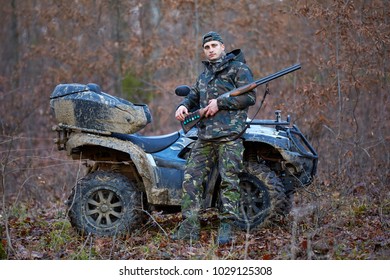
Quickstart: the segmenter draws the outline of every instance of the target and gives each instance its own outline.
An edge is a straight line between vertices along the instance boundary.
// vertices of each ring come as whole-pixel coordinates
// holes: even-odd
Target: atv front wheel
[[[287,201],[282,182],[270,168],[263,164],[251,162],[247,164],[245,172],[240,175],[240,180],[241,198],[240,202],[241,216],[236,221],[237,226],[243,229],[252,229],[269,219],[279,214],[281,215],[286,211]]]
[[[118,173],[102,171],[96,171],[87,175],[77,182],[68,200],[68,205],[69,209],[68,214],[71,224],[81,233],[86,234],[90,233],[102,236],[111,236],[125,233],[131,231],[141,224],[144,214],[141,201],[141,194],[127,177]]]

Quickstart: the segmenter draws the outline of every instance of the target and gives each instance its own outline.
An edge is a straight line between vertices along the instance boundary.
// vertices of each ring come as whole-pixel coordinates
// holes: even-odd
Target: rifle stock
[[[249,91],[254,89],[259,86],[275,79],[292,72],[297,70],[301,68],[300,63],[293,65],[270,75],[255,81],[247,85],[236,88],[219,96],[219,97],[223,97],[236,96],[241,95]],[[187,115],[184,121],[180,123],[185,133],[186,133],[201,120],[204,116],[204,108],[200,109]]]
[[[221,95],[221,96],[226,97],[233,96],[237,96],[252,90],[256,88],[258,85],[257,86],[255,82],[252,83],[238,88],[237,88],[230,91]]]

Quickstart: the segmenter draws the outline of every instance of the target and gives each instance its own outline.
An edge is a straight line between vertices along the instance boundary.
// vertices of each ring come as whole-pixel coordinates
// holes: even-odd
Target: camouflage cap
[[[222,43],[223,45],[223,41],[222,38],[217,32],[211,31],[207,33],[203,36],[202,46],[204,46],[204,44],[210,41],[218,41]]]

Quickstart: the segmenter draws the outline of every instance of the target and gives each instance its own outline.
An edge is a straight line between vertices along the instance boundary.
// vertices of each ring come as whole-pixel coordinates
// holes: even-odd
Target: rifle
[[[301,66],[299,63],[292,66],[286,68],[275,73],[255,81],[247,85],[236,88],[219,96],[222,97],[237,96],[247,92],[254,89],[260,85],[264,84],[270,81],[292,72],[297,70],[301,68]],[[186,133],[194,126],[203,118],[205,113],[205,108],[200,109],[187,115],[181,123],[183,130]]]

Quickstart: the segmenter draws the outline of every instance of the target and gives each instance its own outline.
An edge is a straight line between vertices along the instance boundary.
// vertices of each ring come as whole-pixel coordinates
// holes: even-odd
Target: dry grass
[[[43,210],[40,206],[22,203],[8,210],[8,224],[9,232],[4,232],[4,211],[2,215],[2,246],[0,250],[2,258],[15,259],[222,259],[226,260],[245,259],[390,259],[390,239],[389,228],[390,203],[389,198],[370,198],[365,193],[344,195],[336,191],[336,186],[328,186],[326,193],[323,188],[317,188],[322,184],[317,182],[317,186],[299,192],[296,196],[294,206],[289,216],[279,221],[274,221],[249,233],[236,231],[236,239],[233,244],[220,247],[215,244],[217,229],[213,216],[204,221],[200,240],[196,242],[172,241],[169,236],[180,221],[180,214],[170,214],[152,213],[152,218],[139,229],[123,237],[109,237],[81,236],[76,233],[66,218],[65,210],[62,204],[53,204]],[[11,244],[6,244],[7,236]]]

